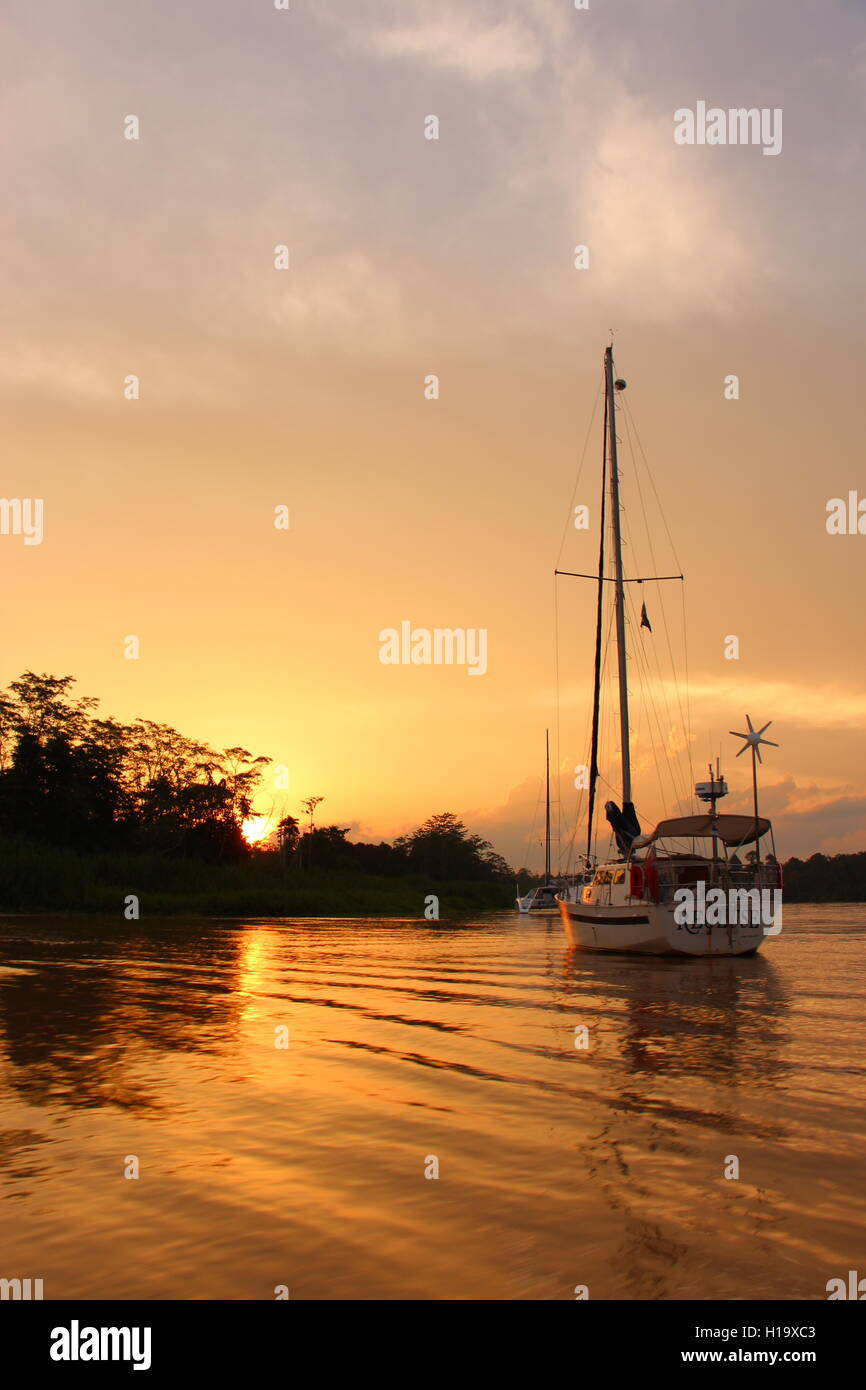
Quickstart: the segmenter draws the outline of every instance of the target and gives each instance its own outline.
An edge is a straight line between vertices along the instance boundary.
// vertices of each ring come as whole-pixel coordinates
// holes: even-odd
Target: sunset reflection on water
[[[826,1281],[862,1264],[866,1209],[859,1179],[864,1137],[863,1023],[857,1003],[866,973],[866,908],[786,908],[785,930],[758,958],[686,961],[577,955],[566,949],[558,919],[498,915],[462,924],[372,921],[174,922],[133,929],[92,921],[5,920],[0,931],[0,1191],[3,1197],[3,1275],[42,1277],[49,1298],[273,1298],[276,1285],[287,1284],[293,1298],[571,1298],[582,1283],[594,1299],[824,1298]],[[127,1156],[139,1157],[140,1178],[123,1178]],[[723,1177],[730,1156],[739,1160],[738,1180]],[[438,1160],[439,1179],[424,1178],[432,1155]],[[584,1027],[589,1047],[574,1045]]]

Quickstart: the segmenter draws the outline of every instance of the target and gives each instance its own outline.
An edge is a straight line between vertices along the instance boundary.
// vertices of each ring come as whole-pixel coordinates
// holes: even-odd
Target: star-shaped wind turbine
[[[745,740],[743,747],[736,753],[738,757],[750,747],[757,756],[758,761],[762,762],[759,744],[763,744],[768,746],[779,747],[777,743],[763,738],[763,734],[771,725],[773,721],[769,721],[761,729],[756,731],[753,726],[750,718],[747,714],[748,733],[733,731],[728,731],[734,736]]]
[[[756,863],[760,863],[760,822],[758,810],[757,762],[762,762],[760,751],[760,744],[775,747],[779,745],[762,737],[773,721],[769,721],[759,730],[755,730],[747,714],[748,733],[743,732],[729,731],[732,735],[745,740],[743,747],[737,753],[738,757],[743,753],[750,749],[752,754],[753,788],[753,799],[755,826],[754,834]]]

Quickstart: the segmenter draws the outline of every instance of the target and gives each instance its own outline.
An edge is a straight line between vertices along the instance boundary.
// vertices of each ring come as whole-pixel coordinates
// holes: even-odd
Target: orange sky
[[[251,13],[225,2],[172,8],[10,4],[5,13],[3,336],[0,375],[4,428],[2,496],[45,498],[45,539],[39,547],[3,535],[2,684],[26,669],[73,675],[115,717],[160,719],[218,746],[239,743],[290,768],[289,811],[311,793],[325,796],[318,817],[386,838],[445,808],[462,814],[515,864],[539,853],[524,844],[537,809],[545,726],[556,727],[553,575],[609,332],[686,577],[695,764],[722,745],[733,794],[748,790],[748,770],[727,730],[773,719],[763,792],[782,854],[866,848],[862,602],[866,537],[826,534],[826,501],[866,487],[862,458],[862,136],[866,46],[850,6],[709,6],[644,4],[579,12],[540,0],[487,6],[358,3]],[[559,760],[566,780],[583,759],[593,623],[592,586],[560,580]],[[673,110],[698,101],[785,109],[783,152],[674,145]],[[417,626],[488,629],[489,671],[381,665],[378,633],[407,619]],[[598,539],[569,529],[560,567],[592,570]],[[596,506],[599,432],[595,433],[576,500]],[[665,809],[637,785],[638,808],[649,820]],[[590,246],[590,269],[573,269],[574,244]],[[140,115],[141,139],[123,139],[126,114]],[[740,636],[741,660],[724,660],[723,638]],[[141,637],[141,659],[124,660],[125,635]],[[140,375],[141,399],[123,400],[127,374]],[[439,114],[440,140],[423,139],[427,114]],[[740,376],[740,400],[723,399],[727,374]],[[427,374],[440,376],[441,399],[424,400]],[[290,246],[290,270],[273,269],[278,243]],[[291,529],[274,529],[273,509],[288,504]]]

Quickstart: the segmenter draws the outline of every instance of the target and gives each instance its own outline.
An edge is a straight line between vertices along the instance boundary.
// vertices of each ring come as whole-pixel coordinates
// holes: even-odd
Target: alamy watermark
[[[851,1300],[862,1301],[866,1300],[866,1278],[860,1278],[857,1270],[849,1270],[847,1280],[840,1277],[830,1279],[825,1286],[829,1301],[838,1300]]]
[[[765,935],[778,935],[782,929],[782,891],[777,888],[733,888],[726,890],[717,887],[708,889],[701,880],[695,887],[681,887],[674,891],[674,920],[677,925],[689,928],[703,926],[762,926]]]
[[[399,630],[391,628],[379,632],[379,659],[382,664],[407,665],[466,665],[469,675],[483,675],[487,672],[488,629],[439,629],[413,628],[410,621],[404,619]]]
[[[861,499],[856,490],[849,490],[847,498],[830,498],[826,504],[827,515],[825,525],[827,533],[831,535],[866,535],[866,498]]]
[[[43,499],[19,498],[0,498],[0,535],[24,536],[24,545],[41,545],[43,538]]]
[[[132,1362],[133,1371],[148,1370],[151,1365],[151,1353],[152,1331],[150,1327],[130,1327],[80,1326],[78,1319],[73,1319],[69,1327],[57,1326],[51,1332],[50,1358],[55,1361],[119,1361]]]
[[[0,1278],[0,1300],[26,1301],[33,1300],[42,1300],[44,1296],[44,1278]]]
[[[674,142],[680,145],[761,145],[763,155],[777,156],[782,150],[782,121],[783,113],[781,108],[708,108],[706,101],[698,100],[694,109],[681,108],[674,112]]]

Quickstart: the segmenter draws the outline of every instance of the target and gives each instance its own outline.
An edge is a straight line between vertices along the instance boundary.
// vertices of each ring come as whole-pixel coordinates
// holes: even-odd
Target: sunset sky
[[[574,765],[584,761],[594,616],[592,586],[559,580],[559,716],[557,720],[553,567],[593,570],[598,536],[570,527],[572,502],[597,504],[600,420],[571,500],[609,335],[685,576],[695,771],[721,746],[734,810],[748,805],[749,768],[727,731],[773,720],[762,785],[781,855],[866,849],[866,654],[862,616],[866,535],[828,536],[827,501],[866,491],[863,457],[864,249],[862,134],[866,117],[866,6],[859,0],[800,6],[785,0],[631,0],[441,3],[293,0],[287,13],[265,0],[191,0],[187,5],[7,0],[2,13],[2,497],[45,499],[44,543],[1,535],[0,685],[27,669],[73,675],[108,715],[157,719],[221,748],[236,743],[290,768],[289,811],[311,794],[324,796],[318,819],[353,826],[353,838],[391,838],[437,811],[455,810],[515,865],[539,854],[525,843],[537,809],[546,726],[553,730],[567,823]],[[415,626],[488,629],[488,671],[381,665],[378,633],[409,619]],[[756,146],[677,146],[673,112],[697,104],[783,110],[783,151],[769,158]],[[650,821],[670,808],[636,784],[637,809]],[[725,635],[740,636],[740,661],[724,659]],[[127,634],[141,638],[140,660],[123,658]],[[140,376],[140,400],[123,398],[127,375]],[[589,246],[589,269],[574,269],[574,245]],[[424,399],[427,375],[439,375],[441,399]],[[274,529],[277,505],[290,507],[290,530]],[[276,245],[289,246],[290,269],[274,269]],[[123,138],[127,115],[139,116],[140,139]],[[740,400],[723,396],[728,375],[740,377]],[[424,139],[428,115],[440,119],[439,140]]]

